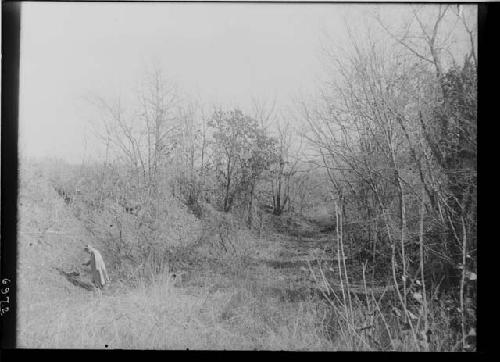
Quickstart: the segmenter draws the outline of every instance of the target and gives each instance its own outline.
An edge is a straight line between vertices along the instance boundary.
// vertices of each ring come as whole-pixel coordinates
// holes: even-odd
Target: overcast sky
[[[360,19],[359,14],[374,11],[372,6],[325,4],[247,4],[105,3],[22,3],[21,32],[20,114],[20,153],[31,157],[56,156],[80,163],[84,154],[93,151],[84,145],[90,116],[89,105],[83,98],[91,94],[112,97],[132,89],[147,67],[159,67],[186,92],[195,95],[207,104],[238,105],[244,108],[249,105],[252,99],[276,99],[279,104],[289,103],[294,96],[311,92],[317,84],[316,80],[321,69],[319,58],[322,35],[325,31],[339,39],[345,36],[345,19],[355,14],[354,18]]]
[[[227,105],[248,105],[252,98],[265,99],[276,98],[278,102],[286,102],[297,93],[310,91],[319,70],[318,54],[321,31],[325,27],[340,32],[343,26],[342,16],[345,6],[333,5],[214,4],[42,3],[22,3],[21,56],[20,133],[20,151],[27,156],[55,155],[77,162],[81,160],[84,150],[84,137],[88,115],[83,97],[89,94],[113,96],[133,87],[143,73],[145,67],[158,66],[187,92],[197,95],[206,103],[217,103]]]

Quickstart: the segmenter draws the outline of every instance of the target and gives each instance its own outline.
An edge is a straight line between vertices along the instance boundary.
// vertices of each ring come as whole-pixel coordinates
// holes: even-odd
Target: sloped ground
[[[141,338],[120,335],[131,330],[140,330],[141,325],[148,322],[147,315],[156,316],[162,325],[176,325],[165,320],[170,315],[184,315],[171,306],[178,305],[184,308],[194,304],[198,299],[169,293],[171,305],[165,305],[166,315],[155,310],[140,310],[150,306],[154,299],[150,298],[150,293],[165,293],[170,290],[168,284],[146,290],[126,291],[122,285],[114,283],[101,293],[90,290],[90,274],[88,268],[80,265],[88,260],[88,256],[82,249],[87,244],[92,244],[101,251],[105,260],[110,260],[107,250],[100,242],[92,237],[74,216],[64,202],[52,188],[42,170],[34,168],[25,168],[20,172],[21,190],[19,206],[18,237],[18,347],[65,348],[75,348],[90,347],[94,348],[147,346]],[[147,299],[148,303],[140,303],[142,297]],[[150,331],[156,323],[144,328]],[[179,345],[174,342],[166,346],[175,347]],[[158,346],[158,341],[153,341],[151,347]],[[123,314],[126,318],[121,321],[119,317]],[[128,339],[133,339],[132,345]]]
[[[243,235],[241,242],[250,244],[244,257],[224,260],[204,256],[193,263],[176,279],[169,273],[160,274],[148,282],[143,281],[134,289],[115,280],[102,293],[86,289],[90,280],[89,271],[81,265],[88,257],[82,249],[87,244],[92,244],[101,251],[105,260],[114,260],[107,247],[85,229],[50,185],[46,174],[35,167],[23,167],[20,174],[21,186],[18,229],[18,346],[26,348],[106,348],[169,349],[248,349],[321,350],[334,348],[323,335],[320,310],[307,291],[296,297],[297,283],[291,280],[290,275],[268,263],[280,258],[281,244],[265,239],[251,239],[250,235]],[[114,264],[107,267],[113,271]]]

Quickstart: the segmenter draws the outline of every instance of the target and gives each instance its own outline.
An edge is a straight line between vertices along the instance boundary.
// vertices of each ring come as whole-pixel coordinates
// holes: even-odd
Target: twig
[[[424,209],[425,211],[424,203],[425,189],[426,188],[422,187],[422,195],[420,213],[420,264],[421,274],[422,292],[423,300],[424,322],[424,330],[426,334],[428,330],[428,307],[427,303],[425,282],[424,275],[424,215]],[[428,349],[428,345],[427,338],[425,338],[425,345],[427,351]]]
[[[463,232],[462,238],[463,239],[462,252],[462,273],[460,287],[460,298],[461,318],[462,340],[462,349],[464,349],[466,345],[465,319],[464,296],[464,289],[466,269],[467,242],[466,235],[466,228],[464,219],[461,217]]]

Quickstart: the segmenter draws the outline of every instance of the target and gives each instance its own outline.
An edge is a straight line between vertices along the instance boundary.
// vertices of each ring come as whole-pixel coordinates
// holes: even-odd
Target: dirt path
[[[321,274],[327,278],[330,286],[340,291],[341,286],[339,280],[335,230],[332,218],[325,216],[317,220],[303,220],[299,223],[290,223],[278,233],[273,234],[268,240],[276,245],[270,257],[258,261],[273,269],[271,273],[276,272],[287,282],[290,295],[295,297],[291,299],[304,299],[311,295],[322,295]],[[389,289],[382,285],[370,285],[369,281],[365,290],[360,273],[361,266],[354,261],[347,259],[347,266],[350,276],[350,291],[358,295],[364,295],[368,293],[378,295]],[[312,273],[316,276],[317,280],[313,277]]]

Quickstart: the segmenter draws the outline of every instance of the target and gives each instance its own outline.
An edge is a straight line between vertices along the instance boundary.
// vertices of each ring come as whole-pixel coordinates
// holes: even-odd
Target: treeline
[[[276,215],[292,210],[302,211],[309,205],[307,195],[311,177],[309,163],[297,154],[300,149],[292,147],[294,136],[291,122],[276,115],[272,108],[256,103],[254,111],[247,114],[240,109],[225,109],[215,106],[209,110],[179,93],[173,83],[167,80],[160,70],[155,70],[147,75],[141,89],[126,109],[122,100],[108,101],[101,97],[95,97],[92,102],[100,112],[94,123],[94,133],[104,146],[104,169],[120,171],[123,177],[118,178],[112,192],[121,192],[124,197],[146,204],[158,199],[158,195],[168,192],[182,199],[197,216],[201,214],[201,203],[208,202],[221,211],[238,213],[250,228],[254,227],[261,209],[269,210]]]
[[[352,49],[344,53],[330,51],[327,56],[332,72],[328,83],[322,90],[322,97],[317,107],[303,106],[303,114],[311,129],[308,138],[315,145],[329,176],[343,225],[344,238],[354,240],[364,259],[374,268],[384,269],[395,285],[404,319],[411,321],[410,304],[417,298],[417,311],[427,326],[428,318],[426,308],[436,289],[453,299],[454,318],[463,349],[472,348],[467,336],[475,337],[477,230],[477,27],[475,7],[442,5],[433,7],[413,7],[405,14],[399,31],[391,29],[379,15],[376,24],[385,36],[382,40],[376,40],[368,34],[362,41],[351,34]],[[450,34],[462,34],[461,50],[452,49]]]

